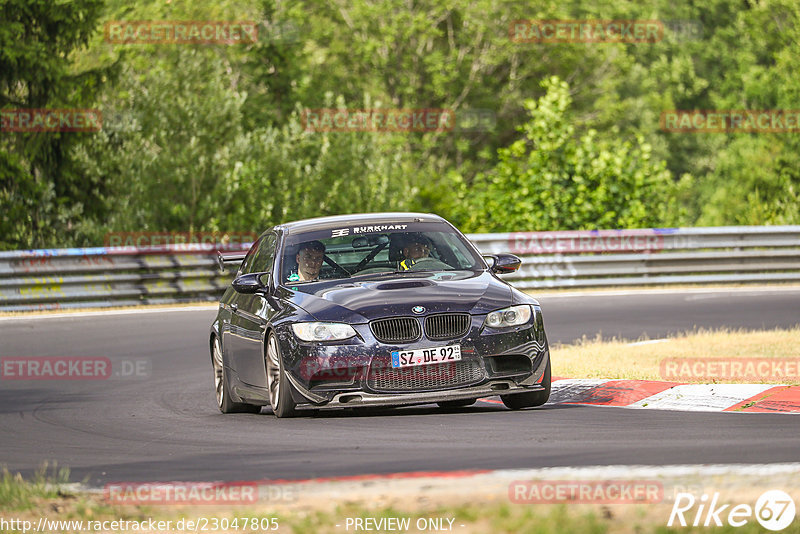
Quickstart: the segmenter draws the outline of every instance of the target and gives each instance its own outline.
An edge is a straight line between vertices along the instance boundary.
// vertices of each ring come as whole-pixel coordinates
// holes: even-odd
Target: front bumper
[[[304,343],[297,340],[288,327],[278,335],[285,346],[284,359],[288,378],[294,389],[294,399],[298,404],[318,408],[333,408],[359,406],[389,406],[418,404],[538,391],[544,390],[540,383],[550,356],[539,309],[531,323],[513,329],[493,330],[483,327],[484,316],[473,316],[470,328],[464,337],[443,341],[432,341],[425,338],[403,345],[388,345],[375,340],[368,324],[352,325],[359,336],[339,343]],[[435,347],[460,343],[462,350],[462,362],[481,370],[481,375],[468,383],[433,385],[420,390],[391,391],[374,389],[375,381],[368,380],[371,369],[386,368],[392,351]],[[434,366],[419,366],[412,369],[421,369]]]

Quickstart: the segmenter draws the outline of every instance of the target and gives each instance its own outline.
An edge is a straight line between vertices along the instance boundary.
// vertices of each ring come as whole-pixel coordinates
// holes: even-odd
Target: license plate
[[[402,351],[394,351],[391,353],[392,359],[392,367],[397,368],[457,361],[461,360],[461,350],[460,345],[451,345],[449,346]]]

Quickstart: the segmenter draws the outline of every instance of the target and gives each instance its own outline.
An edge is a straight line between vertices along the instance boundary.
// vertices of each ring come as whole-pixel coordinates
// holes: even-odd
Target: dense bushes
[[[701,225],[800,223],[800,143],[795,134],[668,133],[659,129],[660,112],[673,109],[796,109],[800,88],[795,75],[800,65],[800,8],[791,0],[748,2],[713,0],[695,8],[664,0],[644,7],[632,2],[604,8],[570,6],[531,8],[515,0],[483,0],[467,3],[426,0],[409,4],[386,0],[334,3],[219,0],[202,6],[186,2],[78,1],[66,4],[21,0],[0,0],[0,108],[95,107],[104,111],[104,128],[98,133],[0,133],[0,249],[101,244],[107,231],[259,230],[282,220],[361,211],[417,210],[438,212],[468,231],[494,231]],[[448,108],[459,114],[488,113],[493,119],[477,127],[440,132],[315,132],[304,129],[303,108]],[[251,45],[112,45],[103,40],[104,21],[145,20],[260,20],[261,40]],[[546,44],[510,42],[508,24],[515,19],[583,19],[660,19],[668,22],[663,39],[649,44],[594,43]]]

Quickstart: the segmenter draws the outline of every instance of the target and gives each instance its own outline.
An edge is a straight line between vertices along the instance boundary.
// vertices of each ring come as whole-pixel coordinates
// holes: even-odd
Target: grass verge
[[[46,531],[68,533],[149,531],[158,533],[197,531],[234,532],[278,532],[300,534],[359,532],[438,532],[516,534],[662,534],[691,532],[751,534],[764,531],[754,519],[740,528],[724,527],[673,528],[665,526],[673,504],[668,501],[649,505],[619,504],[516,504],[508,502],[508,495],[496,494],[479,501],[457,490],[452,492],[448,504],[420,504],[418,498],[400,499],[394,504],[376,506],[374,501],[351,499],[345,494],[331,492],[329,502],[277,509],[255,504],[246,507],[222,506],[112,506],[105,503],[99,494],[64,490],[62,475],[25,482],[18,476],[7,475],[2,482],[3,499],[0,503],[0,515],[7,521],[28,521],[28,531],[34,530],[42,516],[48,520]],[[800,532],[800,519],[796,519],[784,532]],[[22,524],[18,523],[3,532],[23,532]],[[126,522],[124,527],[115,527],[111,521]],[[249,528],[252,521],[268,527]],[[62,521],[57,527],[52,521]],[[373,489],[380,494],[380,486]],[[418,492],[424,494],[424,485]]]
[[[23,480],[20,474],[13,474],[4,467],[0,475],[0,510],[19,511],[34,509],[40,501],[59,498],[65,495],[61,487],[69,481],[69,469],[50,466],[44,464],[34,475],[30,481]]]
[[[795,361],[784,367],[788,374],[784,376],[769,374],[750,377],[735,375],[721,379],[703,379],[695,381],[734,383],[761,382],[797,384],[800,358],[800,326],[790,329],[778,329],[758,331],[730,330],[700,330],[657,340],[640,339],[635,342],[624,340],[584,339],[575,344],[551,346],[551,355],[554,376],[573,378],[595,378],[657,380],[669,380],[662,369],[664,360],[683,360],[689,363],[714,359],[739,360],[743,362],[756,359]]]

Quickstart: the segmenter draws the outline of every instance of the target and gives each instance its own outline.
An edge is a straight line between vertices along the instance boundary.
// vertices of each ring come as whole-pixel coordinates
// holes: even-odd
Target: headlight
[[[297,323],[292,325],[293,332],[301,341],[325,341],[342,340],[347,339],[356,335],[356,333],[350,325],[339,323],[313,322],[306,323]]]
[[[488,314],[485,320],[485,326],[492,328],[501,328],[525,324],[531,319],[532,311],[530,305],[517,305],[492,312]]]

